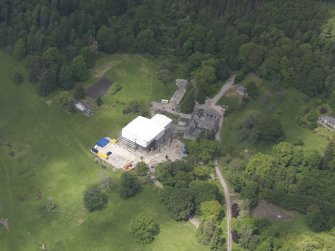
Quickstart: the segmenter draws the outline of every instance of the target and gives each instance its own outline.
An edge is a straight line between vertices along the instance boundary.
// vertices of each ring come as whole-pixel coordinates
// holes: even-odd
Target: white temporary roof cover
[[[157,125],[157,126],[161,126],[167,129],[168,128],[170,127],[172,120],[166,116],[165,115],[157,114],[155,116],[151,118],[151,121]]]
[[[169,126],[168,121],[169,119],[171,124],[171,119],[163,115],[157,114],[151,119],[146,118],[141,116],[139,116],[122,129],[122,137],[123,137],[143,147],[147,147],[154,140],[159,138],[164,135],[166,128]],[[161,115],[158,118],[157,115]]]

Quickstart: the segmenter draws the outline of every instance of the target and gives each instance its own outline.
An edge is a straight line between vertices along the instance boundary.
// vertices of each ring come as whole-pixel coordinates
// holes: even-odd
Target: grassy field
[[[238,151],[249,149],[247,151],[262,151],[266,152],[271,150],[273,145],[271,144],[254,144],[248,140],[239,142],[240,124],[246,115],[255,112],[267,113],[272,116],[277,116],[281,123],[285,136],[283,140],[294,144],[301,140],[304,144],[305,151],[316,150],[322,153],[325,149],[327,142],[324,137],[322,137],[313,131],[302,127],[297,124],[296,120],[297,114],[310,104],[313,101],[300,91],[293,89],[285,89],[280,91],[280,93],[272,90],[274,87],[268,84],[264,84],[261,79],[251,73],[242,83],[243,84],[252,81],[256,82],[260,91],[260,97],[256,98],[250,98],[249,102],[245,104],[243,108],[237,112],[233,112],[226,116],[222,130],[222,145],[226,148],[232,148]],[[262,96],[268,100],[266,104],[261,103]],[[235,98],[237,104],[238,97],[232,93],[230,99]],[[225,96],[220,102],[224,104]]]
[[[272,223],[274,227],[278,229],[280,233],[280,239],[279,237],[280,244],[284,250],[310,250],[305,247],[314,245],[311,243],[318,243],[319,248],[313,250],[321,250],[323,251],[334,250],[335,236],[334,231],[327,232],[323,233],[314,233],[306,226],[305,221],[305,217],[299,214],[293,221],[289,222],[281,222],[277,221]]]
[[[85,82],[86,85],[92,83],[99,78],[104,77],[118,83],[122,88],[120,92],[118,92],[114,99],[121,102],[127,102],[135,100],[137,101],[141,101],[147,104],[154,100],[164,98],[168,100],[175,90],[177,86],[173,83],[165,84],[161,81],[157,81],[155,74],[157,65],[155,61],[145,58],[139,55],[118,54],[114,55],[107,55],[103,54],[96,63],[96,65],[91,72],[92,78]]]
[[[0,226],[0,250],[39,250],[43,242],[49,250],[166,250],[208,250],[196,242],[193,226],[187,222],[176,222],[171,219],[151,186],[145,186],[137,196],[125,201],[118,198],[119,173],[109,169],[103,170],[93,161],[94,157],[89,152],[89,148],[100,137],[106,135],[112,137],[117,135],[121,127],[135,115],[123,116],[122,111],[124,104],[119,100],[142,100],[148,103],[150,99],[162,97],[170,94],[173,88],[165,86],[155,79],[155,63],[139,56],[119,55],[102,57],[93,71],[100,71],[104,65],[103,74],[115,80],[124,88],[114,96],[109,95],[103,98],[104,104],[91,119],[79,114],[69,114],[54,103],[47,102],[49,98],[42,98],[37,95],[32,85],[27,83],[17,86],[12,83],[12,76],[17,70],[26,74],[23,64],[0,52],[0,211],[0,218],[9,218],[10,230],[6,231],[4,227]],[[105,176],[111,176],[113,180],[113,191],[109,195],[109,206],[103,211],[88,213],[83,207],[82,198],[83,192],[88,184],[95,183]],[[129,230],[130,219],[142,211],[152,214],[159,222],[161,231],[157,239],[151,245],[138,245]],[[58,206],[55,213],[48,213],[46,206],[50,195]]]

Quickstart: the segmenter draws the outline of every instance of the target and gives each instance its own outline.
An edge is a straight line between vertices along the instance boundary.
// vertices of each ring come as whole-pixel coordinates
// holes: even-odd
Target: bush
[[[148,215],[141,213],[143,214],[140,214],[134,218],[131,224],[131,231],[134,235],[136,237],[137,241],[143,244],[148,244],[152,242],[157,234],[159,233],[159,227],[158,223],[154,220],[154,218]]]
[[[197,207],[199,207],[202,202],[215,200],[219,199],[219,190],[217,185],[210,183],[207,181],[194,181],[190,183],[189,187],[192,194],[194,198],[194,202]]]
[[[197,161],[207,163],[213,160],[214,157],[217,152],[218,147],[218,143],[208,140],[201,140],[198,142],[191,141],[187,142],[187,148],[189,152],[190,155],[195,157]]]
[[[114,95],[115,94],[123,88],[118,84],[117,83],[113,83],[111,88],[110,91],[110,95]]]
[[[137,165],[136,170],[136,174],[140,176],[146,176],[148,173],[149,172],[149,168],[147,164],[143,162],[139,162]]]
[[[255,97],[259,96],[259,90],[255,82],[251,81],[252,82],[248,82],[246,86],[247,91],[249,96],[251,97]]]
[[[173,74],[169,69],[165,68],[161,68],[158,73],[157,75],[158,79],[162,80],[165,83],[169,82],[173,80]]]
[[[184,188],[179,188],[181,189],[172,189],[169,193],[164,196],[167,196],[163,199],[172,218],[176,220],[187,220],[190,215],[194,210],[193,196],[192,195],[188,189]]]
[[[211,217],[205,221],[201,223],[197,231],[196,235],[200,243],[204,245],[209,245],[211,246],[211,250],[221,250],[219,249],[223,247],[224,241],[222,237],[222,231],[218,226],[218,221],[216,217]]]
[[[133,196],[138,192],[140,188],[140,184],[136,176],[127,172],[126,172],[121,175],[121,182],[120,197],[123,199],[128,199],[128,198]]]
[[[107,197],[102,191],[99,185],[91,185],[85,190],[84,195],[84,206],[91,212],[103,209],[108,202],[108,198]]]
[[[23,83],[24,79],[22,74],[18,72],[17,71],[14,75],[13,79],[14,83],[18,85]]]
[[[71,113],[75,113],[76,111],[76,109],[73,103],[71,101],[67,106],[67,111]]]
[[[236,74],[235,81],[235,83],[239,83],[244,79],[245,75],[242,71],[238,71]]]
[[[297,123],[301,126],[305,127],[311,130],[315,129],[317,126],[317,121],[319,116],[318,113],[322,110],[318,111],[313,105],[307,108],[297,116]],[[323,112],[324,112],[324,110],[322,111]]]
[[[273,143],[271,142],[276,142],[282,138],[283,138],[284,134],[280,121],[275,118],[262,116],[258,121],[257,124],[258,134],[257,132],[258,138],[258,140]]]
[[[216,200],[212,200],[210,201],[206,201],[201,203],[200,208],[200,214],[204,220],[208,219],[212,217],[216,218],[216,219],[220,217],[222,213],[222,207],[218,201]]]
[[[206,90],[202,89],[204,88],[199,88],[199,86],[195,93],[195,98],[198,103],[203,104],[205,103],[207,97],[206,94]]]
[[[77,100],[83,99],[85,96],[85,91],[83,87],[79,86],[75,87],[75,88],[73,92],[73,97]]]
[[[207,179],[210,173],[209,167],[201,165],[202,166],[195,166],[193,170],[193,174],[199,179],[203,180]]]
[[[68,106],[71,101],[70,93],[67,91],[63,91],[61,92],[60,92],[55,96],[55,100],[56,104],[60,106],[60,107],[64,107]]]
[[[170,186],[174,186],[176,182],[174,178],[174,173],[173,173],[171,165],[167,163],[162,163],[158,165],[155,170],[155,177],[164,185]]]
[[[103,103],[103,102],[101,98],[102,97],[98,97],[95,101],[97,106],[100,107]]]
[[[224,249],[225,239],[221,236],[223,236],[223,232],[221,228],[219,227],[217,227],[214,232],[212,236],[211,240],[209,244],[210,246],[210,250],[213,251],[221,251],[226,249]]]
[[[190,89],[189,89],[183,98],[180,104],[180,111],[183,113],[191,113],[193,110],[195,104],[194,99],[195,101],[195,90],[196,89],[192,88]]]
[[[321,106],[319,110],[320,114],[326,114],[328,112],[327,108],[322,106],[322,108]]]
[[[323,214],[319,208],[320,207],[318,207],[314,205],[310,205],[307,211],[306,218],[306,222],[309,228],[313,230],[314,232],[318,232],[326,230],[327,227],[326,220]]]
[[[101,190],[102,189],[103,189],[109,192],[113,191],[112,190],[112,181],[111,177],[104,177],[106,178],[102,178],[99,183],[100,183]]]

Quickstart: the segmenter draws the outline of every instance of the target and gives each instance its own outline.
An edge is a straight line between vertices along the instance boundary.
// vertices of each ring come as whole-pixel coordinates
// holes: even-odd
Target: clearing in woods
[[[181,250],[196,250],[203,251],[208,249],[197,242],[192,224],[188,222],[177,222],[171,219],[152,186],[146,184],[137,196],[126,200],[120,200],[118,193],[121,174],[110,169],[103,169],[93,161],[94,157],[88,150],[101,136],[116,137],[123,125],[130,121],[137,114],[123,115],[122,111],[128,101],[135,100],[143,101],[170,96],[173,90],[153,77],[156,63],[137,55],[126,55],[106,56],[97,62],[97,66],[107,63],[109,59],[116,64],[112,69],[108,68],[106,75],[111,79],[115,80],[122,86],[122,90],[114,95],[103,96],[103,104],[92,117],[88,118],[79,113],[71,114],[58,107],[55,101],[49,105],[45,102],[53,97],[43,98],[38,96],[33,85],[27,82],[17,86],[11,81],[15,72],[23,72],[26,80],[28,75],[22,63],[4,54],[0,53],[0,185],[0,218],[8,219],[9,231],[0,225],[0,250],[12,250],[37,251],[44,244],[47,250],[113,250],[118,251],[127,250],[160,251]],[[103,210],[89,214],[83,207],[83,192],[88,185],[96,183],[106,176],[111,176],[113,184],[112,192],[108,194],[110,204]],[[139,245],[130,232],[130,221],[140,212],[150,213],[160,223],[160,232],[156,240],[150,245]],[[56,207],[52,213],[48,209],[48,199],[51,197]],[[117,72],[124,72],[126,76],[120,76]],[[149,72],[142,71],[144,66]],[[137,90],[149,90],[144,93]],[[152,84],[153,90],[149,91]]]
[[[273,221],[277,220],[278,221],[289,221],[294,220],[297,215],[297,212],[286,210],[278,206],[272,204],[263,200],[260,200],[257,205],[253,210],[252,214],[255,218],[268,220]]]
[[[112,81],[102,78],[97,81],[92,85],[85,90],[87,96],[93,99],[96,99],[103,96],[107,94],[112,85]]]

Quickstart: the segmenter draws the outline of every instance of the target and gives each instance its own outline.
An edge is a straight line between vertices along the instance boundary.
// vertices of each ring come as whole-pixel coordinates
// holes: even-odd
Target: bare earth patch
[[[112,81],[111,81],[107,79],[100,79],[96,82],[86,90],[86,93],[90,98],[95,99],[99,97],[101,97],[108,93],[108,92],[112,85]]]
[[[278,206],[276,206],[270,203],[263,200],[259,200],[258,204],[254,209],[252,213],[252,214],[255,218],[262,219],[282,221],[290,221],[294,219],[296,217],[297,213],[293,211],[289,211],[282,208]]]

